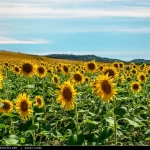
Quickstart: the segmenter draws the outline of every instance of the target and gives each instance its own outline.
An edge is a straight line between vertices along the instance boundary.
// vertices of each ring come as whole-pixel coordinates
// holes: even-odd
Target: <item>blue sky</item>
[[[3,50],[33,54],[43,55],[56,53],[77,54],[94,54],[101,57],[114,58],[125,60],[140,59],[150,59],[150,0],[0,0],[0,49]]]

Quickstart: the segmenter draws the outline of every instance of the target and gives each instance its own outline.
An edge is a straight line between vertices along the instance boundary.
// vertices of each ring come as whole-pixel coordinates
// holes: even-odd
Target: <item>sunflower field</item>
[[[33,145],[48,146],[55,145],[59,146],[72,145],[92,146],[99,145],[150,145],[150,66],[146,64],[137,65],[133,63],[128,64],[128,65],[122,62],[116,62],[109,64],[94,61],[84,62],[56,60],[48,61],[48,58],[44,60],[24,59],[12,57],[12,59],[1,59],[0,66],[0,146],[29,146]]]

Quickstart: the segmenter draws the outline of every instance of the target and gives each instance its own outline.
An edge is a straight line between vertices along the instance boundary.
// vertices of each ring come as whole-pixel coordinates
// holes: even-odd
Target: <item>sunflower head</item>
[[[31,117],[33,110],[31,109],[32,103],[29,99],[29,96],[26,95],[26,93],[22,93],[24,94],[20,94],[17,96],[16,103],[16,110],[19,114],[22,119],[25,120],[23,119],[27,120]]]
[[[62,69],[65,74],[68,74],[69,72],[69,67],[66,65],[64,65],[63,64]]]
[[[116,68],[115,68],[111,66],[105,66],[103,70],[103,74],[106,75],[107,73],[109,77],[113,78],[117,78],[119,74]]]
[[[25,61],[22,65],[21,67],[21,71],[25,77],[32,77],[35,73],[35,65],[29,61]]]
[[[89,82],[89,77],[86,76],[85,78],[85,82]]]
[[[11,113],[13,110],[13,103],[11,101],[7,100],[0,100],[1,103],[2,101],[3,105],[4,106],[0,107],[0,112],[7,113]]]
[[[55,84],[59,84],[59,79],[58,75],[54,74],[52,78],[52,80]]]
[[[133,75],[137,74],[137,70],[136,69],[132,69],[131,72]]]
[[[18,74],[20,74],[20,68],[19,67],[14,65],[12,69],[13,73]]]
[[[36,69],[36,75],[41,78],[45,77],[47,74],[47,70],[45,66],[39,65],[41,66],[37,66]]]
[[[132,82],[131,85],[131,90],[134,92],[140,92],[141,88],[141,86],[138,82],[134,81],[136,82]]]
[[[91,84],[94,92],[99,96],[100,96],[103,101],[108,102],[117,94],[116,89],[116,84],[114,83],[113,82],[114,79],[108,76],[108,74],[104,75],[99,75],[95,80],[93,84]]]
[[[86,67],[87,71],[91,72],[95,72],[97,68],[97,65],[95,61],[88,61],[90,62],[86,63]]]
[[[115,62],[112,64],[114,68],[118,69],[119,67],[119,63]]]
[[[147,78],[145,74],[143,73],[139,73],[137,77],[139,82],[143,82],[142,83],[146,82]]]
[[[57,102],[60,103],[61,103],[62,108],[63,108],[68,111],[69,110],[74,109],[75,100],[76,92],[73,86],[70,82],[71,81],[67,81],[65,82],[60,86],[60,90],[55,92],[58,94]]]
[[[79,84],[84,82],[84,77],[79,71],[74,73],[71,75],[71,78],[74,83]]]
[[[150,75],[150,68],[149,66],[146,70],[147,75]]]
[[[36,102],[36,106],[39,108],[42,108],[44,106],[44,102],[42,97],[40,96],[36,96],[35,98]]]

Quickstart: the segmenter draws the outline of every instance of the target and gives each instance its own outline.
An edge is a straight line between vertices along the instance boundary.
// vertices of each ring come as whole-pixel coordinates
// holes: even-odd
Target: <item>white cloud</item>
[[[20,40],[17,39],[4,37],[0,37],[0,44],[45,44],[49,43],[49,41],[42,39],[38,39],[26,40],[22,40],[18,39]]]
[[[112,9],[111,7],[106,9],[101,8],[97,9],[93,8],[94,9],[84,8],[80,9],[82,8],[75,9],[77,8],[72,9],[66,8],[67,9],[61,8],[50,8],[45,5],[34,4],[26,3],[0,3],[0,17],[7,18],[7,17],[10,18],[88,18],[107,17],[140,17],[142,18],[146,17],[150,17],[150,8],[148,7],[124,7]]]

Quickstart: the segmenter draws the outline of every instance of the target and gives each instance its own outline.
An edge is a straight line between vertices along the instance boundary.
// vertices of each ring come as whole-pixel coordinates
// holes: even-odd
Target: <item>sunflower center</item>
[[[117,68],[118,68],[118,64],[114,64],[114,67]]]
[[[56,83],[58,83],[58,81],[57,77],[54,77],[55,84]]]
[[[94,70],[95,68],[95,64],[91,63],[90,64],[89,62],[88,67],[90,70]]]
[[[19,71],[18,67],[15,67],[15,71],[18,72],[19,72]]]
[[[27,111],[28,109],[28,103],[26,101],[22,101],[24,102],[21,102],[21,110],[23,111]]]
[[[41,99],[39,98],[37,98],[37,103],[41,105],[42,103]]]
[[[81,75],[78,74],[74,74],[74,79],[77,81],[81,81],[82,79]]]
[[[48,73],[51,73],[51,70],[48,70]]]
[[[45,70],[44,69],[43,67],[38,67],[38,72],[41,74],[43,74]]]
[[[127,77],[127,81],[131,81],[131,78],[129,77]]]
[[[114,77],[115,74],[113,70],[109,69],[107,70],[106,70],[104,74],[106,75],[108,73],[109,78],[110,76],[113,77]]]
[[[148,74],[150,74],[150,70],[148,70]]]
[[[65,87],[63,90],[63,97],[66,99],[64,100],[71,101],[72,97],[72,92],[70,88],[69,87]]]
[[[133,87],[134,90],[138,90],[139,89],[139,85],[138,84],[134,84]]]
[[[141,80],[145,80],[145,76],[143,75],[141,75],[140,78]]]
[[[133,72],[131,73],[136,74],[136,71],[134,70],[131,71]]]
[[[88,78],[85,78],[85,81],[88,82]]]
[[[123,66],[123,64],[119,64],[120,66],[121,69]]]
[[[60,73],[62,71],[59,69],[57,69],[57,72]]]
[[[3,102],[4,106],[3,104],[3,109],[8,110],[10,109],[10,104],[6,102]]]
[[[23,66],[23,71],[27,73],[31,73],[33,69],[32,65],[28,63],[25,63]]]
[[[63,66],[64,71],[67,72],[68,72],[68,67],[67,66]]]
[[[102,89],[104,93],[109,94],[110,94],[111,90],[111,86],[108,82],[107,80],[104,80],[101,84]]]

